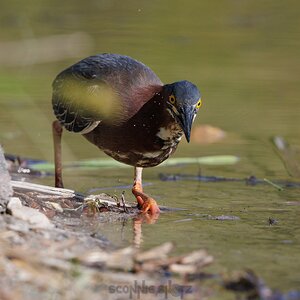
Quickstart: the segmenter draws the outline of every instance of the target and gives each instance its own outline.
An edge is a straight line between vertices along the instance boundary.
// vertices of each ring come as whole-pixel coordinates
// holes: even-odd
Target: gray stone
[[[7,209],[11,214],[13,216],[16,218],[20,219],[29,223],[30,228],[49,229],[53,228],[54,226],[46,216],[42,213],[35,209],[29,207],[23,206],[19,198],[15,197],[12,197],[9,201],[7,205]]]
[[[5,159],[3,150],[0,144],[0,213],[4,212],[6,209],[7,202],[8,202],[13,193],[13,191],[10,182],[11,179],[9,174],[7,170],[6,160]]]

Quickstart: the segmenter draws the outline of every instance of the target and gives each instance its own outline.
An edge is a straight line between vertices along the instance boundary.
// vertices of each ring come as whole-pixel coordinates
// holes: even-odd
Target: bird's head
[[[177,122],[178,122],[182,129],[188,142],[190,141],[190,136],[192,124],[195,118],[198,111],[202,104],[201,95],[197,87],[192,83],[188,81],[181,81],[165,85],[164,88],[166,92],[166,97],[167,109]]]

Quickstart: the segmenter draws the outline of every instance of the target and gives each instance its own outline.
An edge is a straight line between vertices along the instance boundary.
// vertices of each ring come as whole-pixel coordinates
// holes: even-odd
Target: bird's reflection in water
[[[159,216],[159,214],[152,215],[148,214],[143,214],[141,213],[133,219],[133,246],[136,248],[140,248],[141,245],[143,241],[142,227],[144,223],[149,224],[153,224],[158,220]]]

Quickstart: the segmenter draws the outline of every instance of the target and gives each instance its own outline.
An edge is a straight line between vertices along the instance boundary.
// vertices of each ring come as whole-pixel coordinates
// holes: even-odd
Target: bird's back
[[[115,54],[101,54],[86,58],[73,65],[60,73],[53,82],[53,93],[52,102],[54,112],[57,118],[66,129],[76,132],[85,133],[92,130],[102,121],[120,123],[125,122],[135,114],[147,101],[151,99],[157,90],[162,86],[162,82],[150,68],[143,64],[129,57]]]

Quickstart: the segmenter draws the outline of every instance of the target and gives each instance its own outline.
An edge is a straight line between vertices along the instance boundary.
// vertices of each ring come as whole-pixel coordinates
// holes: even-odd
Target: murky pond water
[[[227,132],[227,137],[218,143],[207,145],[181,142],[176,157],[197,157],[207,155],[236,155],[241,159],[237,164],[226,166],[207,166],[157,167],[144,171],[144,181],[151,184],[145,187],[146,191],[157,199],[159,204],[184,210],[162,214],[155,225],[143,225],[143,238],[142,247],[146,248],[170,240],[175,242],[180,253],[199,248],[206,248],[216,259],[213,270],[237,270],[250,267],[272,287],[286,290],[300,288],[300,209],[299,188],[286,188],[282,192],[267,184],[249,186],[242,182],[200,182],[195,180],[159,181],[159,173],[197,175],[231,177],[242,179],[254,175],[260,179],[300,181],[300,178],[291,178],[273,148],[269,138],[275,135],[284,136],[293,147],[299,160],[300,70],[300,5],[294,1],[277,2],[229,1],[216,2],[180,1],[133,1],[129,4],[121,1],[95,1],[88,4],[74,0],[71,5],[46,1],[31,4],[23,7],[13,1],[2,5],[0,16],[0,108],[0,141],[7,152],[52,161],[52,151],[51,122],[53,118],[50,102],[52,80],[59,71],[82,58],[95,53],[110,52],[126,54],[142,61],[151,67],[164,82],[186,79],[196,83],[202,91],[204,104],[195,124],[210,124],[221,128]],[[86,192],[93,188],[104,188],[104,192],[120,194],[125,186],[132,184],[133,171],[129,168],[119,169],[65,172],[65,186]],[[69,161],[105,156],[79,136],[67,133],[64,137],[64,160]],[[94,225],[117,245],[127,245],[133,242],[132,222],[124,224]],[[67,50],[57,35],[79,33],[69,41],[70,46]],[[237,217],[230,220],[215,220],[222,215]],[[37,181],[48,184],[53,183],[53,178],[46,178]],[[269,226],[269,218],[277,219],[277,223]],[[125,188],[127,198],[131,197],[130,188]],[[55,36],[48,40],[42,39],[50,36]]]

